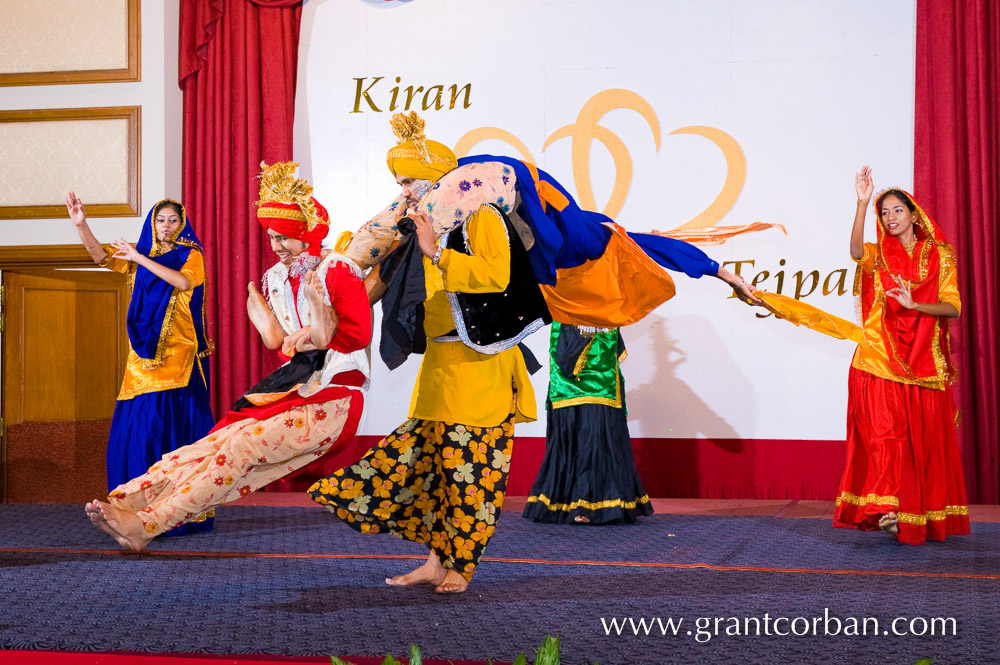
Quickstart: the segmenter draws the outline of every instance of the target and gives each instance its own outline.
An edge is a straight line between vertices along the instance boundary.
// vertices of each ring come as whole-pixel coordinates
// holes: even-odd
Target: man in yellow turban
[[[398,142],[387,152],[387,165],[394,179],[401,188],[401,194],[382,211],[353,234],[344,233],[336,249],[364,269],[377,266],[399,238],[397,223],[409,210],[419,210],[428,214],[437,235],[450,231],[483,203],[497,204],[506,214],[514,209],[516,179],[508,166],[492,161],[465,165],[460,167],[454,152],[442,143],[426,139],[424,132],[425,121],[414,112],[393,115],[391,123]],[[370,289],[378,275],[376,271],[368,283]],[[381,296],[381,289],[372,296],[373,303]],[[514,217],[515,226],[521,221]]]
[[[423,195],[430,191],[431,186],[444,175],[458,166],[458,161],[453,151],[443,144],[424,138],[425,121],[412,111],[408,116],[403,114],[395,114],[391,120],[392,127],[399,140],[398,144],[390,149],[387,154],[387,165],[407,196],[407,202],[415,206]]]
[[[385,580],[390,585],[432,584],[438,593],[464,593],[500,518],[512,450],[514,423],[536,420],[536,402],[528,375],[528,365],[538,365],[519,342],[551,321],[525,249],[506,214],[495,204],[466,205],[461,218],[442,234],[426,211],[416,205],[441,177],[456,167],[455,155],[444,145],[422,139],[423,120],[398,114],[393,123],[401,142],[389,151],[387,164],[404,191],[397,202],[416,227],[394,252],[392,262],[405,255],[417,284],[414,304],[422,303],[415,328],[424,351],[406,422],[381,441],[361,461],[317,482],[308,493],[353,528],[365,533],[389,533],[428,546],[428,560],[412,572]],[[395,223],[383,228],[383,220],[375,220],[352,240],[376,238],[395,240]],[[394,319],[390,305],[383,301],[383,325]],[[367,259],[376,247],[366,241]]]

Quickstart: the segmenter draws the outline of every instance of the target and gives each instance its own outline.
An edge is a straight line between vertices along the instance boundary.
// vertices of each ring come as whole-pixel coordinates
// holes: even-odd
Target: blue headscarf
[[[127,330],[132,347],[140,358],[163,361],[158,356],[161,338],[165,338],[173,318],[177,289],[140,265],[136,265],[131,300],[127,316]],[[192,251],[202,252],[202,246],[181,203],[166,199],[155,204],[147,215],[136,249],[156,263],[175,271],[180,271]],[[155,218],[160,209],[169,204],[179,208],[181,221],[180,227],[173,235],[174,248],[161,254],[162,249],[155,231]],[[190,305],[197,338],[197,352],[201,354],[210,351],[210,344],[205,329],[205,312],[204,283],[193,288]]]

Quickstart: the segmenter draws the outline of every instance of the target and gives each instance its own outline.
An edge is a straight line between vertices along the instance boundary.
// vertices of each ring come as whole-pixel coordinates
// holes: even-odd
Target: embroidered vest
[[[286,333],[290,334],[310,324],[311,316],[308,302],[304,295],[305,288],[300,287],[294,296],[289,277],[289,268],[279,262],[267,271],[262,278],[262,288],[269,306]],[[358,369],[366,378],[361,390],[367,390],[370,379],[370,363],[366,350],[362,349],[347,354],[327,349],[324,361],[298,390],[300,396],[307,397],[331,385],[338,385],[334,379],[340,373]],[[293,271],[302,275],[309,269],[315,269],[324,293],[324,301],[328,306],[332,306],[326,279],[329,268],[338,263],[348,267],[360,280],[361,276],[359,268],[352,262],[339,254],[331,252],[322,261],[293,265]]]
[[[495,354],[517,346],[525,337],[551,322],[552,320],[520,237],[507,215],[495,205],[489,204],[503,220],[511,254],[510,280],[506,290],[501,293],[472,294],[447,292],[456,326],[454,334],[434,339],[436,341],[460,341],[480,353]],[[470,247],[465,222],[443,237],[441,246],[471,256],[475,253]]]

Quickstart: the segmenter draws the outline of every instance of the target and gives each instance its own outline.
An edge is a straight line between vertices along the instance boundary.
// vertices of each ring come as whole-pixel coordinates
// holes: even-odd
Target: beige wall
[[[182,96],[177,84],[178,0],[147,0],[141,3],[141,82],[0,87],[0,110],[125,106],[142,106],[140,209],[143,217],[127,218],[91,218],[91,226],[100,241],[109,241],[120,236],[135,242],[147,208],[161,198],[181,198],[181,164]],[[11,220],[0,219],[0,245],[69,244],[78,242],[78,236],[67,218],[59,219]]]

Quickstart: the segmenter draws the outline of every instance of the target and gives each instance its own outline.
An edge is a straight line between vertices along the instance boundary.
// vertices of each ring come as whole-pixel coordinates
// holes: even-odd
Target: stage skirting
[[[845,441],[726,439],[636,438],[632,442],[637,466],[650,497],[832,500],[835,496],[837,485],[845,463]],[[294,476],[268,486],[270,491],[304,491],[315,480],[359,459],[381,439],[377,436],[358,436],[345,450],[319,460]],[[507,490],[507,496],[527,496],[544,455],[544,437],[516,437]]]

